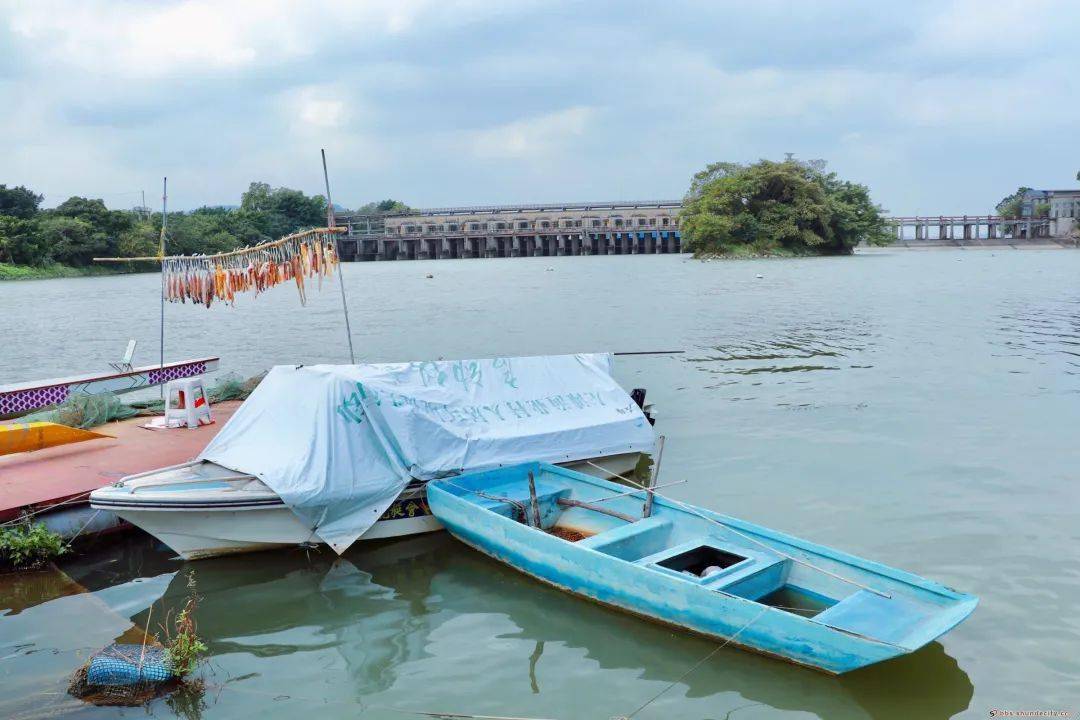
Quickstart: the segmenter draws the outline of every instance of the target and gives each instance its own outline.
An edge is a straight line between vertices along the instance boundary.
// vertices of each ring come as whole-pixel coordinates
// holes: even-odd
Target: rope
[[[646,488],[636,488],[631,490],[613,495],[608,496],[590,501],[596,503],[604,502],[642,492],[649,492]],[[666,483],[652,486],[653,492],[657,488],[685,484],[689,481],[685,480],[679,480]]]
[[[692,505],[679,501],[664,494],[653,492],[658,496],[705,520],[717,525],[780,556],[844,582],[860,588],[884,598],[891,599],[891,595],[832,572],[797,557],[787,554],[728,525],[705,514],[700,510]],[[639,484],[589,461],[585,461],[590,465],[621,479],[628,483],[644,488]]]
[[[513,716],[499,716],[468,714],[464,713],[436,712],[403,709],[390,706],[371,706],[374,707],[381,707],[398,713],[418,715],[446,719],[500,720],[545,720],[541,718],[532,718]]]
[[[66,505],[75,503],[90,495],[94,491],[90,490],[71,497],[63,501],[31,512],[25,513],[18,518],[0,523],[0,527],[9,527],[25,523],[27,520],[38,515]]]
[[[676,685],[680,683],[691,674],[699,667],[709,660],[767,612],[770,608],[767,606],[758,614],[745,624],[736,632],[725,640],[686,671],[677,679],[664,688],[658,693],[625,717],[626,720],[631,720],[639,713]]]
[[[485,493],[476,489],[471,489],[461,486],[446,479],[439,480],[439,482],[449,485],[465,492],[475,494],[481,497],[498,502],[505,502],[515,506],[522,515],[527,524],[528,515],[524,503],[509,498],[491,495]]]
[[[70,549],[70,548],[74,542],[102,511],[101,508],[94,512],[94,513],[71,539],[67,542],[66,547]]]

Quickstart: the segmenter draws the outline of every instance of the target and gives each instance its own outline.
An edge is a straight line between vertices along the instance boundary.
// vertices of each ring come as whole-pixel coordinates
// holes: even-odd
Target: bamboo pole
[[[566,507],[579,507],[618,518],[629,523],[633,523],[638,522],[639,518],[613,510],[578,500],[560,498],[557,501],[558,505]]]
[[[337,259],[337,269],[347,337],[350,356],[350,363],[355,365],[356,363],[351,332],[349,313],[347,304],[341,259],[338,241],[335,234],[334,239],[334,252]],[[322,162],[324,173],[324,178],[327,195],[327,228],[336,228],[336,224],[330,190],[327,167],[325,149],[321,149]]]
[[[660,350],[658,351],[632,351],[614,352],[613,356],[626,356],[649,355],[683,354],[687,351],[683,350]]]

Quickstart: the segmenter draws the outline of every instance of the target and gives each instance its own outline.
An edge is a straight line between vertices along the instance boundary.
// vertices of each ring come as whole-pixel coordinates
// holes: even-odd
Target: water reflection
[[[286,552],[192,563],[174,577],[163,597],[164,607],[177,607],[186,595],[186,571],[194,570],[202,600],[199,625],[213,656],[244,652],[256,658],[281,658],[315,649],[330,649],[341,656],[356,700],[392,688],[409,664],[432,656],[428,649],[434,633],[452,618],[504,616],[517,629],[488,636],[458,637],[461,643],[506,646],[498,640],[519,639],[529,651],[520,657],[520,671],[534,694],[544,694],[546,683],[573,669],[545,662],[545,645],[579,649],[602,670],[632,670],[643,680],[672,683],[714,646],[710,641],[674,634],[670,630],[585,602],[542,585],[462,547],[445,533],[360,547],[341,559]],[[686,698],[693,700],[733,691],[752,703],[778,709],[810,712],[823,717],[948,718],[968,708],[974,688],[966,675],[937,643],[913,656],[838,679],[734,649],[723,650],[682,682]],[[447,696],[468,695],[470,688],[447,688]],[[483,680],[472,689],[484,692]]]
[[[448,538],[435,535],[367,545],[339,559],[328,552],[312,554],[297,550],[205,560],[188,564],[173,579],[161,600],[164,608],[180,607],[188,594],[187,575],[193,573],[200,597],[199,630],[208,644],[211,657],[241,652],[257,658],[272,658],[328,648],[342,656],[357,699],[392,687],[398,669],[406,663],[425,657],[425,644],[431,628],[428,622],[429,580]]]
[[[838,678],[734,649],[725,649],[683,680],[686,698],[704,698],[732,690],[752,702],[778,709],[811,712],[823,718],[863,717],[882,718],[948,718],[968,708],[974,691],[970,678],[937,642],[914,655]],[[586,602],[533,581],[480,555],[464,553],[450,567],[435,571],[431,589],[460,607],[462,612],[503,613],[520,629],[509,637],[532,639],[539,645],[556,642],[582,650],[603,669],[640,669],[641,679],[673,683],[715,645],[707,640],[672,634],[671,630]],[[544,671],[558,673],[559,668],[545,668],[534,652],[527,664],[531,683],[535,677],[542,690]]]

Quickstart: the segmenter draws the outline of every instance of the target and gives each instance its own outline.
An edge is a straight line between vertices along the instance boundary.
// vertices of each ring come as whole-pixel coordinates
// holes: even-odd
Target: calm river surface
[[[715,646],[560,594],[468,550],[443,533],[357,547],[341,558],[295,550],[184,564],[141,534],[60,564],[89,594],[51,575],[0,576],[0,710],[2,717],[145,717],[144,710],[83,707],[64,695],[67,676],[91,653],[136,624],[156,623],[181,602],[191,572],[204,599],[198,619],[210,651],[202,703],[153,702],[153,717],[257,718],[406,718],[394,709],[569,719],[625,716],[672,682],[675,686],[636,718],[904,718],[989,717],[992,709],[1080,710],[1080,252],[1062,250],[880,251],[850,258],[700,263],[679,255],[350,264],[344,267],[358,358],[379,361],[614,350],[686,349],[683,356],[619,358],[617,373],[624,387],[647,386],[667,441],[663,477],[691,481],[668,491],[674,496],[922,574],[982,598],[974,616],[940,641],[909,657],[836,679],[727,647],[683,679],[683,674]],[[102,368],[120,355],[129,336],[140,340],[136,363],[157,360],[157,275],[0,284],[0,383]],[[295,290],[284,286],[230,308],[167,307],[169,359],[221,355],[223,370],[249,375],[272,364],[348,361],[335,282],[300,307]]]

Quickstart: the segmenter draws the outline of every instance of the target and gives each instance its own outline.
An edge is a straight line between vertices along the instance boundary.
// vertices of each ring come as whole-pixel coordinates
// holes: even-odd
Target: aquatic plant
[[[67,549],[61,536],[47,529],[43,523],[33,523],[27,522],[0,529],[0,563],[15,569],[29,569],[39,567],[64,553]]]
[[[173,620],[171,629],[167,625],[162,628],[167,638],[166,648],[174,675],[181,679],[195,670],[200,655],[206,652],[208,648],[198,635],[195,619],[195,614],[199,600],[197,593],[194,574],[190,572],[188,580],[189,595],[187,601]]]

